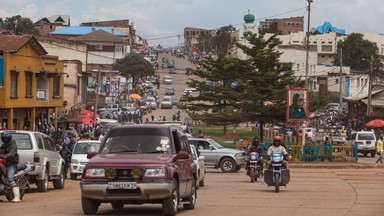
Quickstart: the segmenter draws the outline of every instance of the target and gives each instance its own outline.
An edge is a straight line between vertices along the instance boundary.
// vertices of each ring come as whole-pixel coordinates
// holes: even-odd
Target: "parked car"
[[[174,95],[175,93],[175,89],[172,87],[166,87],[165,90],[165,95]]]
[[[172,84],[173,80],[172,81],[172,77],[168,76],[164,76],[163,79],[163,84]]]
[[[171,96],[164,96],[162,100],[161,101],[161,109],[168,108],[172,109],[173,107],[172,100]]]
[[[30,177],[29,181],[32,184],[36,184],[38,192],[47,192],[49,185],[49,181],[52,181],[54,189],[63,189],[65,185],[64,170],[64,161],[61,156],[57,151],[56,147],[51,137],[43,133],[34,131],[11,131],[12,137],[15,141],[18,147],[19,161],[20,165],[22,163],[28,162],[32,165],[34,165],[34,169],[27,173]],[[1,133],[4,131],[0,131],[0,135]]]
[[[192,155],[193,160],[197,166],[197,176],[198,176],[197,180],[198,182],[196,183],[197,189],[200,187],[204,187],[205,183],[204,181],[206,173],[205,163],[204,161],[205,157],[201,155],[199,151],[196,149],[194,145],[190,145],[191,149]]]
[[[205,138],[188,138],[188,143],[194,145],[197,149],[201,155],[205,156],[205,164],[207,167],[220,168],[224,172],[238,172],[246,163],[246,152],[238,150],[229,148],[225,148],[215,141],[211,139]]]
[[[97,140],[80,140],[74,145],[73,149],[70,166],[70,178],[73,180],[77,179],[77,175],[82,175],[83,169],[84,171],[85,166],[89,160],[88,158],[87,160],[87,153],[90,152],[98,152],[100,147],[101,142]]]
[[[143,204],[147,203],[156,204],[162,204],[162,208],[165,215],[176,215],[179,204],[183,204],[184,209],[194,209],[197,197],[196,182],[197,168],[192,159],[192,153],[186,137],[183,131],[175,127],[163,125],[137,124],[135,125],[127,125],[114,127],[102,142],[101,147],[98,153],[88,153],[89,160],[85,168],[80,185],[81,193],[81,201],[84,214],[96,214],[101,203],[111,203],[113,209],[122,209],[125,204]]]
[[[178,105],[179,104],[179,100],[176,96],[172,96],[172,104],[174,105]]]
[[[371,157],[375,157],[376,153],[377,140],[375,135],[374,132],[368,131],[358,131],[351,133],[348,138],[348,144],[353,145],[353,144],[357,144],[358,149],[358,153],[361,153],[365,155],[363,156],[367,156],[370,152],[371,156]]]

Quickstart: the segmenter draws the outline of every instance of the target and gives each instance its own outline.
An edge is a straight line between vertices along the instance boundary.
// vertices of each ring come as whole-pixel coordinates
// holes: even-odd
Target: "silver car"
[[[201,155],[199,151],[196,149],[194,145],[190,145],[191,149],[192,155],[193,160],[197,166],[197,172],[198,176],[197,181],[198,181],[196,185],[197,188],[202,187],[204,187],[205,183],[204,181],[206,173],[205,162],[205,157]]]
[[[172,100],[171,96],[164,96],[161,102],[161,109],[166,108],[171,108],[172,110],[173,106]]]
[[[203,138],[188,138],[188,142],[196,147],[199,152],[205,157],[205,164],[207,167],[220,168],[224,172],[238,172],[246,163],[246,153],[243,151],[229,148],[225,148],[215,141],[211,139]]]

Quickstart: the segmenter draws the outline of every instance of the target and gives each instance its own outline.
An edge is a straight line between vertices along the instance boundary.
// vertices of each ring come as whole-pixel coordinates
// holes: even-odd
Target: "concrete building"
[[[57,114],[59,109],[63,106],[64,84],[64,63],[55,56],[47,55],[47,51],[43,48],[36,38],[27,36],[17,35],[0,35],[0,121],[3,127],[14,130],[22,130],[20,129],[45,131],[49,124],[57,125]]]
[[[196,46],[198,43],[198,38],[201,34],[202,32],[209,33],[210,33],[210,30],[199,28],[189,27],[185,27],[184,30],[184,44],[188,51],[193,52],[197,51],[197,47]]]
[[[297,32],[304,31],[304,16],[299,16],[301,17],[296,17],[269,19],[263,20],[265,21],[260,21],[259,28],[265,28],[276,33],[280,33],[284,35],[286,35]]]

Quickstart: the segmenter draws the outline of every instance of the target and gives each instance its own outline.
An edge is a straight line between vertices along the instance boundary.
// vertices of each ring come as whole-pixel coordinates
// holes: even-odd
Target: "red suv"
[[[81,189],[82,203],[82,207],[84,214],[96,214],[101,203],[111,203],[113,209],[119,209],[123,208],[125,204],[133,204],[156,203],[162,204],[163,210],[165,215],[176,215],[179,204],[183,204],[184,209],[194,209],[197,196],[196,190],[197,174],[197,168],[193,160],[187,138],[183,131],[176,127],[163,125],[155,125],[144,124],[140,125],[129,125],[117,126],[111,129],[102,142],[99,152],[88,153],[88,158],[91,158],[85,167],[80,185]]]

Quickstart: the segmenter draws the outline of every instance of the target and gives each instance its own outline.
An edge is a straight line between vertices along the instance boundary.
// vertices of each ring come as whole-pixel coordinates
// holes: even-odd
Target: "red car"
[[[196,191],[197,173],[197,167],[193,160],[191,150],[184,132],[176,127],[164,125],[152,125],[145,124],[141,125],[129,125],[117,126],[111,129],[102,142],[99,152],[87,153],[90,159],[85,168],[80,185],[81,191],[82,207],[84,214],[96,214],[101,203],[111,203],[113,209],[119,209],[123,208],[125,204],[135,204],[154,203],[162,204],[163,210],[165,215],[176,215],[179,204],[183,204],[184,209],[194,209],[197,195]]]

